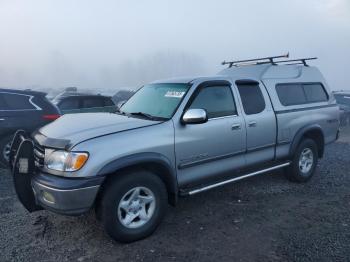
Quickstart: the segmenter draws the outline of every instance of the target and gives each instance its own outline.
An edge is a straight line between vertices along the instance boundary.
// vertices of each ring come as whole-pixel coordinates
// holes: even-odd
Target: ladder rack
[[[307,65],[306,61],[319,59],[316,57],[311,57],[309,58],[302,58],[298,59],[286,60],[277,61],[275,62],[276,64],[281,63],[291,63],[287,65],[299,64],[303,64],[304,66],[308,66],[308,63]]]
[[[304,66],[308,66],[306,62],[306,61],[313,60],[317,59],[317,57],[305,58],[286,60],[281,60],[275,61],[275,59],[285,58],[289,58],[289,51],[287,54],[276,56],[267,57],[252,59],[243,60],[231,61],[224,61],[223,60],[222,65],[228,65],[229,69],[230,68],[234,66],[237,67],[241,66],[254,65],[265,64],[269,64],[276,65],[280,63],[286,63],[290,62],[292,64],[303,64]]]
[[[249,63],[252,64],[265,63],[269,63],[274,64],[274,59],[283,58],[289,58],[289,51],[287,54],[276,56],[267,57],[251,59],[244,60],[230,61],[224,61],[223,60],[222,65],[229,65],[229,68],[233,66],[246,65],[250,62],[257,62],[255,63]]]

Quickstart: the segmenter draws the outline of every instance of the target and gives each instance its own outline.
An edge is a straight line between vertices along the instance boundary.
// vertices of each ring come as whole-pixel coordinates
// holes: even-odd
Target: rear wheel
[[[303,139],[299,145],[293,157],[291,165],[287,167],[286,174],[288,179],[295,182],[305,182],[309,180],[313,175],[315,171],[317,165],[318,159],[318,155],[317,146],[314,140],[310,139]]]
[[[10,149],[11,149],[12,139],[13,138],[10,134],[10,136],[5,136],[5,137],[0,139],[0,153],[1,151],[0,160],[0,166],[4,167],[8,167],[9,163]]]
[[[109,181],[101,200],[101,205],[100,209],[102,222],[107,233],[114,239],[121,242],[132,242],[146,237],[153,233],[161,221],[165,213],[167,205],[167,194],[165,185],[159,177],[151,173],[144,171],[137,171],[119,175],[114,180]]]

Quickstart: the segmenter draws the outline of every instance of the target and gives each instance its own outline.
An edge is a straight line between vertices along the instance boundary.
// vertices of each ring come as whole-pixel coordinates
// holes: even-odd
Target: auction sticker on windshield
[[[174,91],[167,91],[165,95],[165,97],[171,97],[178,98],[182,98],[185,93],[186,92]]]

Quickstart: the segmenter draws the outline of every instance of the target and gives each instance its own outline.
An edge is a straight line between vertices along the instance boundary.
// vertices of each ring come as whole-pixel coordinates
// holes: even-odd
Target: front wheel
[[[286,174],[288,179],[294,182],[305,182],[309,180],[313,175],[315,171],[317,165],[318,159],[318,155],[317,146],[314,140],[310,139],[303,139],[299,145],[293,157],[291,165],[286,169]]]
[[[102,222],[107,233],[114,239],[121,242],[132,242],[146,237],[152,234],[160,223],[165,213],[167,205],[167,193],[165,185],[159,177],[154,174],[144,171],[138,171],[119,175],[113,180],[107,181],[107,185],[101,201],[101,208]]]

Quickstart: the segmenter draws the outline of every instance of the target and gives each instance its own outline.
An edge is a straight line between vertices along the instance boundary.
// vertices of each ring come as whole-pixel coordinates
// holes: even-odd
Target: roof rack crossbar
[[[307,66],[309,65],[305,62],[311,60],[315,60],[319,58],[315,57],[312,57],[310,58],[305,58],[297,59],[287,60],[275,61],[275,63],[285,63],[298,62],[294,64],[304,64],[302,65]]]
[[[224,61],[223,60],[222,65],[229,65],[229,69],[230,68],[234,66],[237,66],[241,64],[245,64],[248,62],[256,62],[256,64],[261,63],[269,63],[273,64],[277,63],[273,60],[275,59],[282,58],[289,58],[289,52],[283,55],[267,57],[252,59],[243,60],[231,61]]]

